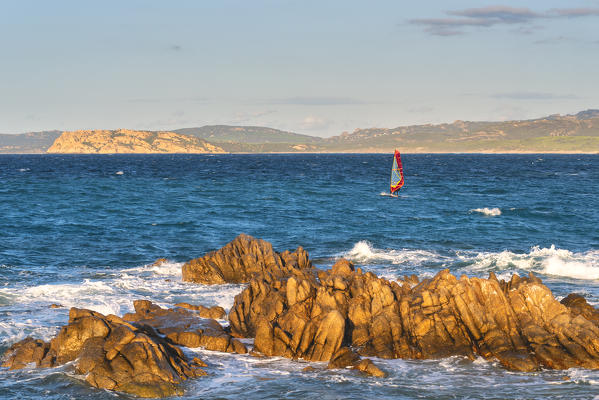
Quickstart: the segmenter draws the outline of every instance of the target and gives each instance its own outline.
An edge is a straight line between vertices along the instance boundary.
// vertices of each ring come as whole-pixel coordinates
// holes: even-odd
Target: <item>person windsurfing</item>
[[[394,193],[398,193],[404,184],[404,179],[403,168],[399,151],[395,149],[391,174],[390,191],[391,195],[398,196]]]

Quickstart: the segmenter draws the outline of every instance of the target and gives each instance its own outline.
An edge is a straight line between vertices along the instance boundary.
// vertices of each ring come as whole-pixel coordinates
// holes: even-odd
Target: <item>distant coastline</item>
[[[297,154],[358,153],[387,153],[398,147],[403,153],[462,154],[599,154],[599,110],[586,110],[572,115],[552,115],[538,119],[495,122],[456,121],[452,123],[405,126],[394,128],[377,128],[357,129],[352,132],[326,138],[312,136],[265,127],[216,125],[165,131],[148,131],[124,129],[112,130],[48,131],[19,134],[0,134],[0,154],[39,154],[46,153],[67,154],[152,154],[157,153],[268,154],[293,153]]]

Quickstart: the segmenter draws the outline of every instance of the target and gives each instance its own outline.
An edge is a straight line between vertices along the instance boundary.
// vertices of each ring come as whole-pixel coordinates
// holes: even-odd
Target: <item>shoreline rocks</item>
[[[233,338],[215,319],[202,317],[202,312],[208,308],[201,306],[200,312],[192,311],[186,308],[177,307],[170,309],[164,309],[146,300],[138,300],[134,302],[135,313],[124,314],[123,319],[139,326],[149,326],[156,330],[159,334],[163,335],[173,344],[192,348],[201,347],[211,350],[232,353],[244,354],[248,352],[246,346],[238,340]],[[219,306],[216,310],[221,309]]]
[[[300,246],[294,252],[287,251],[280,253],[274,251],[271,243],[241,233],[232,241],[219,250],[211,252],[202,257],[191,260],[185,263],[182,268],[183,281],[193,282],[205,284],[246,283],[255,275],[268,273],[277,276],[286,276],[297,270],[313,269],[307,252]]]
[[[123,392],[142,397],[164,397],[182,393],[178,385],[186,379],[206,375],[205,371],[200,368],[200,364],[188,361],[179,348],[170,344],[153,330],[143,326],[135,326],[114,315],[105,316],[99,313],[85,309],[71,308],[69,316],[69,323],[62,327],[58,335],[49,342],[27,338],[11,346],[5,354],[2,366],[11,369],[20,369],[31,363],[35,363],[39,367],[52,367],[75,361],[75,373],[87,376],[85,380],[95,387]]]
[[[361,355],[388,358],[428,359],[460,355],[473,359],[477,356],[498,360],[507,370],[534,371],[541,368],[562,369],[577,367],[599,369],[599,327],[584,315],[594,315],[592,307],[579,307],[573,311],[556,300],[549,289],[536,277],[521,278],[515,275],[509,282],[499,281],[492,275],[487,279],[462,277],[458,279],[447,270],[441,271],[433,278],[424,280],[412,287],[411,282],[391,281],[352,268],[346,260],[341,260],[329,271],[319,271],[313,276],[304,277],[290,276],[276,279],[266,276],[255,277],[237,298],[229,316],[233,336],[255,338],[255,351],[271,356],[280,356],[326,362],[343,346],[351,346]]]
[[[496,360],[506,369],[527,372],[543,369],[599,368],[599,312],[580,295],[572,294],[558,301],[540,279],[531,274],[527,277],[513,276],[509,281],[499,280],[492,272],[487,279],[453,275],[447,270],[440,271],[434,277],[420,280],[415,275],[392,281],[354,267],[350,261],[341,258],[328,271],[314,268],[306,251],[300,247],[295,251],[275,252],[270,243],[242,234],[221,249],[186,263],[182,267],[184,280],[206,284],[248,282],[247,286],[236,296],[227,316],[223,308],[181,303],[166,309],[146,300],[134,301],[135,312],[119,317],[76,308],[70,310],[69,321],[50,342],[28,338],[12,345],[5,353],[2,367],[21,369],[32,363],[39,367],[52,367],[74,361],[74,370],[95,387],[119,391],[143,397],[164,397],[183,393],[178,385],[186,379],[206,375],[204,362],[196,357],[190,362],[178,346],[242,354],[248,353],[248,347],[238,338],[253,338],[254,345],[249,354],[260,357],[271,356],[328,362],[327,368],[351,368],[382,379],[387,374],[366,357],[416,359],[436,359],[455,356]],[[229,319],[226,329],[216,319]]]

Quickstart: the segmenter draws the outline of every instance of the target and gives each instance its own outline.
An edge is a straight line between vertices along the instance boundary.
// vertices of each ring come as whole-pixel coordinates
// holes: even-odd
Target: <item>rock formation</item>
[[[86,130],[67,132],[63,132],[48,149],[47,153],[171,153],[226,153],[223,149],[196,137],[172,132],[155,132],[121,129],[117,130]]]
[[[188,378],[207,374],[200,368],[202,361],[188,362],[180,349],[170,344],[148,326],[133,325],[114,315],[105,316],[99,313],[85,309],[71,308],[69,318],[69,323],[61,329],[58,335],[48,343],[30,338],[15,344],[6,352],[3,366],[12,369],[22,368],[31,363],[39,367],[53,367],[75,360],[75,372],[86,376],[85,380],[95,387],[120,391],[143,397],[163,397],[182,393],[177,385]]]
[[[581,315],[588,320],[599,326],[599,311],[587,303],[587,302],[582,295],[571,293],[559,302],[567,307],[568,307],[573,315]]]
[[[198,315],[203,318],[222,319],[226,318],[227,313],[223,308],[219,306],[207,307],[200,305],[194,305],[187,303],[178,303],[174,306],[196,311],[197,311]]]
[[[197,313],[186,308],[178,307],[171,309],[164,309],[146,300],[138,300],[134,302],[135,313],[124,314],[123,319],[143,326],[148,325],[155,329],[160,334],[165,336],[171,343],[193,348],[200,347],[215,351],[244,354],[248,351],[244,344],[227,333],[218,322],[212,319],[200,317],[203,311],[211,309],[204,307]],[[223,308],[216,307],[217,312]]]
[[[239,337],[255,337],[255,351],[268,356],[280,356],[317,361],[329,361],[342,346],[350,346],[361,355],[388,358],[430,359],[459,355],[474,358],[496,359],[507,369],[532,372],[541,368],[564,369],[575,367],[599,369],[599,329],[595,324],[596,311],[586,304],[567,307],[556,300],[549,289],[536,277],[521,278],[516,275],[508,282],[498,280],[493,274],[487,279],[462,277],[458,279],[446,270],[415,285],[413,276],[406,281],[388,281],[369,272],[354,271],[352,263],[341,259],[328,272],[309,269],[291,269],[287,275],[266,273],[255,275],[246,289],[235,298],[235,303],[229,314],[232,335]],[[226,259],[233,270],[237,264],[235,259]],[[252,268],[244,263],[245,270]]]
[[[424,359],[439,358],[457,355],[497,360],[508,370],[533,371],[543,368],[566,369],[575,367],[599,369],[599,313],[579,295],[571,294],[559,302],[532,272],[528,277],[513,276],[509,281],[499,280],[492,272],[488,279],[463,276],[457,278],[447,270],[440,271],[435,277],[419,281],[415,275],[393,282],[353,267],[351,262],[341,258],[328,271],[313,268],[306,251],[300,247],[293,252],[276,253],[270,243],[245,235],[241,235],[219,250],[183,265],[183,279],[203,283],[250,282],[237,297],[228,315],[230,327],[224,328],[212,318],[224,318],[224,309],[180,303],[172,309],[164,309],[146,300],[134,301],[135,313],[126,314],[123,318],[75,308],[70,311],[69,322],[50,343],[29,338],[13,345],[5,354],[3,366],[18,370],[33,362],[40,367],[52,367],[74,360],[76,372],[85,375],[88,382],[94,386],[148,397],[169,396],[180,392],[177,385],[188,378],[206,374],[199,368],[206,365],[198,358],[188,362],[177,345],[236,353],[247,353],[247,348],[238,338],[254,338],[253,355],[277,356],[314,361],[328,361],[328,368],[352,368],[376,377],[384,377],[385,373],[366,357]]]
[[[307,252],[300,246],[294,252],[287,251],[280,253],[274,251],[270,243],[241,233],[239,236],[219,250],[207,254],[203,257],[191,260],[184,264],[182,268],[182,280],[206,284],[243,283],[248,282],[255,274],[271,274],[275,276],[286,276],[297,270],[309,269],[313,268]]]

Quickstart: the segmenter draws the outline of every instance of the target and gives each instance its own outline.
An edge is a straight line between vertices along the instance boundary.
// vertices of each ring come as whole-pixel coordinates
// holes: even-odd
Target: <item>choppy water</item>
[[[0,160],[0,351],[28,335],[49,340],[66,321],[70,305],[119,315],[132,310],[132,300],[146,297],[165,307],[181,301],[230,307],[243,285],[205,286],[181,282],[180,263],[218,248],[243,232],[271,241],[278,251],[303,245],[319,267],[327,267],[343,255],[364,268],[390,278],[414,273],[425,278],[446,267],[456,274],[486,277],[491,270],[502,278],[534,271],[560,298],[571,292],[583,293],[592,304],[599,304],[599,155],[403,155],[406,183],[399,198],[385,197],[392,155],[86,155],[1,155]],[[200,356],[208,362],[210,375],[184,384],[189,398],[303,398],[335,399],[340,398],[539,398],[593,398],[599,395],[599,372],[576,369],[529,374],[506,372],[494,363],[453,358],[432,361],[376,360],[391,375],[386,379],[366,378],[351,370],[302,372],[307,363],[278,359],[261,359],[199,350]],[[67,366],[46,370],[0,371],[0,398],[115,398],[128,396],[91,388]],[[172,261],[157,268],[147,266],[161,256]],[[47,308],[54,302],[66,306],[60,309]],[[318,369],[325,364],[310,363]]]

